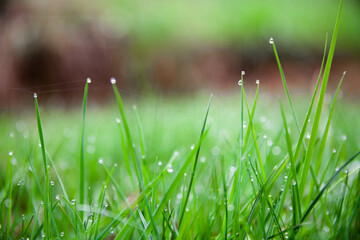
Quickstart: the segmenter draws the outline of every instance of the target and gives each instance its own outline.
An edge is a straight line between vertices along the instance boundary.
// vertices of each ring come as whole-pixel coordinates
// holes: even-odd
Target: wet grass
[[[274,40],[271,41],[285,91],[283,98],[275,99],[261,92],[261,83],[247,81],[243,71],[236,94],[229,96],[211,96],[207,104],[208,96],[200,95],[195,97],[179,98],[144,97],[136,100],[137,106],[130,109],[128,99],[123,100],[115,79],[109,80],[115,95],[115,104],[103,108],[87,107],[88,91],[91,85],[89,80],[85,82],[83,111],[58,111],[41,107],[41,96],[34,95],[35,113],[18,116],[1,116],[1,157],[8,160],[1,162],[0,193],[0,237],[6,239],[35,238],[136,239],[308,239],[354,239],[357,235],[360,221],[359,124],[359,103],[340,98],[341,84],[346,74],[339,76],[338,89],[326,89],[334,53],[341,10],[341,5],[328,53],[325,43],[324,56],[316,87],[311,97],[292,96],[286,82]]]

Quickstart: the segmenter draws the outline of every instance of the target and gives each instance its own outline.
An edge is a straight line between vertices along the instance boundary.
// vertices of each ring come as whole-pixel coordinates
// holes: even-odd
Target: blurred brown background
[[[290,3],[283,1],[276,1],[270,4],[265,1],[244,2],[201,1],[194,3],[190,1],[112,1],[91,2],[77,1],[0,1],[0,98],[2,107],[24,104],[34,91],[40,93],[42,97],[55,101],[61,100],[67,102],[71,99],[81,98],[84,84],[87,77],[92,79],[91,93],[99,100],[105,100],[110,89],[109,82],[110,77],[116,78],[122,91],[126,93],[134,93],[151,92],[165,94],[194,91],[207,87],[215,91],[227,91],[235,87],[242,69],[246,71],[246,80],[249,86],[255,86],[255,80],[259,78],[264,89],[271,92],[277,91],[282,85],[272,49],[268,42],[270,36],[274,36],[288,83],[300,91],[310,91],[316,81],[321,61],[326,31],[330,40],[338,6],[338,1],[320,1],[316,3],[309,1],[301,1]],[[345,1],[338,42],[329,87],[335,86],[344,70],[349,71],[342,87],[346,94],[354,96],[359,95],[360,57],[360,12],[359,1]]]

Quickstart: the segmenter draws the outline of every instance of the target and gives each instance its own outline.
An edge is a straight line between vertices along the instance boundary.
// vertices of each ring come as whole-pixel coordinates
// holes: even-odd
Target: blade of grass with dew
[[[293,116],[295,121],[298,132],[300,133],[300,129],[299,125],[295,112],[292,101],[290,97],[290,96],[287,85],[284,72],[282,68],[278,54],[276,48],[274,40],[271,37],[270,43],[273,47],[274,52],[280,73],[283,84],[290,107],[292,111]]]
[[[45,143],[43,135],[42,126],[40,115],[38,102],[36,93],[34,93],[35,111],[36,109],[37,123],[38,131],[40,142],[42,157],[43,158],[44,170],[45,179],[48,179],[47,160],[46,158]],[[59,237],[58,229],[57,228],[53,214],[49,206],[49,197],[47,189],[48,189],[46,186],[48,185],[46,181],[45,183],[45,193],[42,192],[40,188],[39,189],[39,190],[42,194],[43,200],[46,207],[44,210],[44,223],[48,222],[52,221],[51,222],[55,228],[57,236]],[[34,177],[36,176],[34,170],[35,170],[32,165],[31,167],[33,171]],[[31,163],[30,158],[30,156],[28,156],[29,163]],[[45,227],[45,231],[48,231],[47,227],[46,229]],[[38,180],[35,179],[38,184]]]
[[[143,189],[143,180],[141,174],[141,167],[135,152],[134,145],[131,135],[130,130],[126,116],[121,96],[118,89],[116,85],[116,80],[112,77],[110,81],[111,82],[118,106],[120,113],[121,119],[124,127],[126,139],[127,139],[128,148],[130,152],[131,157],[135,170],[139,185],[140,191],[140,193]]]
[[[316,140],[316,137],[320,120],[321,113],[325,95],[327,84],[329,77],[332,62],[335,50],[336,43],[339,26],[341,13],[342,11],[343,0],[341,0],[340,3],[338,14],[335,25],[333,34],[328,55],[324,72],[323,79],[321,86],[320,93],[316,110],[313,124],[308,145],[308,149],[305,157],[303,169],[301,175],[300,186],[299,188],[300,198],[303,196],[308,173]]]
[[[297,175],[295,167],[296,167],[296,163],[293,157],[293,149],[288,127],[284,110],[283,105],[281,101],[281,99],[279,99],[279,101],[283,123],[285,130],[285,134],[288,151],[291,167],[290,165],[291,173],[288,177],[293,180],[292,184],[295,191],[293,194],[294,196],[295,204],[297,212],[294,208],[293,215],[293,220],[295,226],[297,223],[297,219],[301,220],[301,205],[299,197],[298,189],[297,185],[298,187]]]
[[[26,147],[26,152],[28,161],[37,186],[43,200],[43,202],[47,211],[49,212],[51,222],[54,227],[54,229],[58,238],[60,238],[59,232],[55,221],[55,218],[50,208],[48,201],[46,201],[46,198],[41,186],[39,179],[37,175],[29,154],[27,146]]]
[[[86,81],[84,92],[83,101],[82,121],[81,140],[80,150],[79,167],[79,203],[80,205],[84,205],[85,201],[85,139],[84,141],[85,135],[85,123],[86,111],[87,101],[88,91],[88,87],[91,82],[91,80],[89,77]],[[84,217],[84,213],[82,213],[81,216],[82,220]]]
[[[6,212],[6,219],[5,232],[5,236],[9,236],[11,224],[11,219],[12,205],[13,205],[12,201],[13,201],[12,197],[12,193],[13,189],[12,190],[13,174],[13,170],[12,153],[10,154],[9,152],[8,158],[6,172],[6,182],[5,187],[6,185],[5,196],[3,197],[7,197],[4,201],[5,206],[7,209],[7,210],[3,212]]]
[[[300,220],[299,224],[303,223],[306,218],[310,213],[320,199],[322,195],[329,187],[339,174],[342,170],[346,168],[346,166],[352,162],[360,153],[360,152],[358,152],[354,155],[341,166],[338,171],[337,170],[326,184],[321,190],[319,193],[314,199],[303,215],[301,220]],[[296,234],[297,232],[293,233]]]
[[[199,146],[196,153],[194,161],[193,168],[190,180],[188,189],[185,200],[184,205],[182,209],[182,211],[179,217],[178,229],[180,229],[183,219],[187,205],[188,200],[190,195],[191,190],[194,183],[194,179],[197,165],[200,152],[200,146],[201,148],[200,144]],[[200,139],[202,139],[202,137],[204,134],[206,124],[210,107],[212,98],[213,95],[211,93],[209,100],[206,111],[205,117],[203,122],[201,131],[200,135]]]

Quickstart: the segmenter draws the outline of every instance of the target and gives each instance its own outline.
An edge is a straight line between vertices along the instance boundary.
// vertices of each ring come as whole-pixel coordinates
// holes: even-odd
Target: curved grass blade
[[[88,78],[85,85],[83,100],[83,107],[82,120],[81,141],[80,153],[79,164],[79,203],[80,205],[84,205],[85,201],[85,148],[85,139],[84,141],[85,135],[85,124],[86,110],[87,102],[88,90],[88,86],[91,82],[90,78]],[[82,213],[81,216],[82,220],[84,217],[84,213]]]
[[[194,161],[193,168],[189,185],[187,193],[182,211],[179,218],[178,228],[180,229],[182,223],[186,208],[187,204],[194,181],[195,173],[197,165],[200,152],[200,149],[201,145],[199,145],[199,146],[196,153]],[[213,95],[211,93],[209,100],[205,116],[202,127],[200,135],[200,140],[203,137],[207,120],[211,102],[212,98]]]

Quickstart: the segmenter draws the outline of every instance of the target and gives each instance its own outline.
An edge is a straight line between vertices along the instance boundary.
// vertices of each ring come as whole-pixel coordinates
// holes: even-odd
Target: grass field
[[[247,81],[245,71],[238,83],[234,83],[234,92],[225,95],[204,93],[191,96],[165,97],[146,96],[133,99],[122,99],[115,78],[110,81],[115,96],[113,102],[105,107],[87,106],[91,81],[85,81],[83,108],[66,111],[42,107],[40,95],[34,94],[35,110],[18,114],[2,114],[0,120],[1,161],[0,188],[0,239],[38,238],[91,239],[302,239],[356,239],[360,225],[360,162],[358,158],[360,145],[359,128],[360,110],[358,101],[350,101],[339,92],[345,75],[339,77],[338,89],[328,89],[327,84],[334,54],[341,7],[329,46],[325,48],[322,66],[314,93],[308,96],[297,96],[292,89],[288,89],[274,42],[269,40],[278,61],[284,87],[284,94],[280,99],[261,91],[261,83]]]

